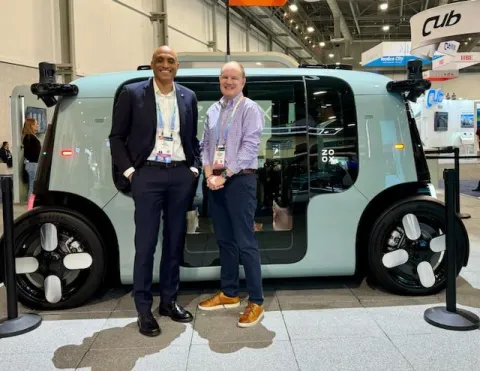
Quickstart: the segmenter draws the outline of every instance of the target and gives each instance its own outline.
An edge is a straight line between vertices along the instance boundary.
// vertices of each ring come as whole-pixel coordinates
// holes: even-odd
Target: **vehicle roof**
[[[245,69],[248,81],[248,76],[328,76],[340,78],[346,81],[357,95],[386,94],[386,85],[391,79],[385,76],[374,73],[359,71],[325,69],[303,68],[249,68]],[[142,70],[138,71],[129,71],[99,74],[82,77],[72,82],[79,87],[79,91],[78,97],[113,97],[119,86],[127,80],[139,78],[147,78],[153,76],[152,70]],[[177,73],[177,77],[215,77],[219,75],[219,68],[180,68]]]

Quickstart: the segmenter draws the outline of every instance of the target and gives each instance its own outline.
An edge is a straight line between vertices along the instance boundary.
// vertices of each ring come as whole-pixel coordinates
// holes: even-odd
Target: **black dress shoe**
[[[161,331],[159,326],[156,320],[151,312],[146,312],[148,313],[140,313],[138,314],[137,325],[138,323],[140,333],[146,336],[148,336],[152,337],[160,335]]]
[[[193,319],[193,315],[182,307],[175,301],[172,301],[166,305],[161,303],[159,309],[159,314],[162,316],[166,316],[170,317],[173,321],[180,322],[191,322]]]

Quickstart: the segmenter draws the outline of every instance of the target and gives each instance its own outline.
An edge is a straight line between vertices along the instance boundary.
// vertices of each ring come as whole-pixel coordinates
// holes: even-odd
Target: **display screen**
[[[447,131],[448,129],[448,112],[435,112],[434,121],[434,131]]]

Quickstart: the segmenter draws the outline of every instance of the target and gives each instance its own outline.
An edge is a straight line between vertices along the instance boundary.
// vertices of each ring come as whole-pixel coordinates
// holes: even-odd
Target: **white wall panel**
[[[134,69],[139,65],[149,63],[155,45],[152,23],[147,16],[124,6],[118,2],[111,0],[83,0],[74,2],[75,48],[76,57],[77,73],[83,75]],[[129,0],[130,4],[137,9],[148,2],[139,0]],[[143,10],[148,13],[152,10],[147,8]]]
[[[169,32],[169,43],[168,41],[169,46],[173,48],[175,51],[180,52],[188,51],[191,52],[208,52],[209,48],[207,47],[207,43],[197,39],[178,30],[169,27],[168,34]]]
[[[212,14],[211,7],[206,4],[203,0],[167,0],[167,19],[169,27],[169,44],[177,50],[179,46],[174,46],[171,39],[170,30],[173,28],[193,37],[205,43],[205,49],[200,51],[208,51],[206,44],[212,40]],[[186,48],[190,45],[188,43],[180,47]],[[194,40],[197,45],[199,43]],[[191,45],[195,48],[194,44]]]
[[[445,94],[450,92],[450,96],[455,92],[457,99],[461,98],[471,100],[480,100],[480,73],[460,73],[459,77],[455,79],[449,80],[444,82],[440,82],[432,83],[432,88],[441,88]]]
[[[284,53],[284,49],[277,44],[275,43],[273,43],[273,51],[276,52]]]
[[[169,29],[169,44],[178,52],[184,52],[209,51],[207,43],[214,40],[213,36],[212,15],[212,6],[207,3],[203,0],[167,0],[167,9]],[[246,51],[246,45],[245,26],[239,24],[235,17],[232,13],[230,19],[230,46],[231,52],[242,52]],[[217,48],[221,51],[226,51],[226,14],[225,10],[222,6],[218,5],[216,14],[217,36]],[[264,37],[260,41],[255,32],[251,32],[249,42],[251,51],[263,51],[268,49]]]
[[[27,66],[37,67],[40,61],[48,61],[59,62],[59,44],[55,38],[59,20],[58,0],[1,0],[0,9],[0,61]]]
[[[0,62],[0,143],[6,140],[7,141],[11,142],[11,131],[9,98],[14,88],[19,85],[28,85],[38,81],[38,69],[34,68],[19,66]]]

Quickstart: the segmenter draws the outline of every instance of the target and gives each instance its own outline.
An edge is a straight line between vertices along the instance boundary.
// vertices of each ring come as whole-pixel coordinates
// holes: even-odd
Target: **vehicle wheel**
[[[78,307],[93,296],[102,285],[106,269],[106,254],[100,238],[94,227],[80,215],[72,211],[65,212],[45,210],[31,215],[19,221],[15,226],[16,277],[18,290],[18,298],[21,303],[32,308],[44,310],[64,309]]]
[[[406,202],[394,205],[377,219],[370,235],[368,255],[370,271],[374,279],[392,293],[403,295],[432,295],[444,289],[446,284],[446,266],[445,251],[446,247],[445,232],[445,209],[443,205],[435,201],[413,199]],[[462,268],[468,246],[468,235],[462,223],[457,217],[456,221],[458,234],[457,247],[457,276]]]

